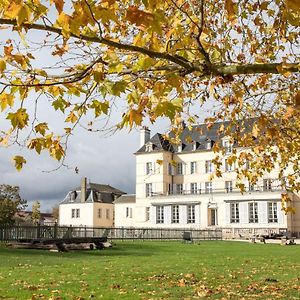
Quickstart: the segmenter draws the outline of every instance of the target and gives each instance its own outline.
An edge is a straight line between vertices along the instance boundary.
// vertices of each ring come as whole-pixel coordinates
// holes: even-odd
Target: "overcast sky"
[[[81,177],[87,177],[91,182],[109,184],[128,193],[135,193],[135,158],[133,153],[138,150],[139,144],[139,134],[138,130],[128,131],[120,131],[109,137],[102,137],[98,134],[93,134],[80,130],[72,139],[69,144],[68,152],[66,161],[70,168],[63,167],[56,171],[48,172],[58,166],[57,162],[46,153],[38,156],[35,152],[15,147],[5,148],[0,148],[1,153],[0,158],[0,183],[20,186],[21,196],[30,202],[28,208],[31,209],[31,202],[37,200],[41,201],[42,205],[42,210],[48,210],[61,201],[69,190],[79,185]],[[18,172],[11,161],[11,157],[17,154],[26,156],[27,163],[21,172]],[[76,165],[80,171],[77,175],[74,170]]]

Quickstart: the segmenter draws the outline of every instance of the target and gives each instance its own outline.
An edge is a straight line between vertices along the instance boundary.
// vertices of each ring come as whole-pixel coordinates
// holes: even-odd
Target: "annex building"
[[[246,191],[242,194],[236,186],[236,177],[235,166],[228,163],[227,158],[232,152],[234,148],[241,151],[236,144],[232,144],[228,137],[220,135],[218,130],[222,123],[217,123],[208,131],[205,124],[195,126],[191,129],[185,128],[181,136],[181,143],[174,145],[170,144],[161,134],[157,133],[151,137],[150,130],[145,127],[141,129],[140,138],[140,147],[135,154],[136,158],[136,195],[125,195],[115,200],[115,225],[119,227],[123,226],[165,228],[191,228],[198,229],[221,228],[230,236],[247,236],[251,234],[259,234],[282,231],[289,231],[295,234],[300,233],[300,197],[296,194],[291,194],[292,206],[296,208],[296,214],[285,215],[281,208],[281,195],[284,191],[281,184],[278,180],[278,170],[274,170],[260,178],[256,185],[252,185],[245,181]],[[212,148],[217,140],[225,149],[222,164],[222,178],[211,178],[214,171],[213,160],[216,154]]]

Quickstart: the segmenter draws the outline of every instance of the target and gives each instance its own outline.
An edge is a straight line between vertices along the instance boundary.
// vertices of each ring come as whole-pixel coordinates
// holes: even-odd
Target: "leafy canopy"
[[[1,144],[6,145],[18,142],[22,131],[30,129],[30,135],[25,139],[27,147],[39,153],[45,149],[57,160],[64,160],[66,142],[76,126],[81,123],[90,131],[100,130],[93,119],[104,120],[109,117],[114,106],[124,108],[116,128],[141,126],[146,118],[154,123],[160,117],[169,119],[174,131],[181,131],[182,119],[193,125],[203,119],[204,105],[208,101],[212,104],[212,117],[205,119],[209,127],[218,120],[229,120],[233,126],[240,120],[257,117],[256,125],[246,134],[241,124],[239,132],[232,132],[231,126],[222,130],[241,145],[252,147],[252,151],[241,156],[233,154],[232,161],[242,166],[246,160],[251,160],[252,173],[240,172],[238,176],[247,176],[253,183],[262,172],[270,170],[279,162],[280,168],[279,177],[286,180],[292,189],[299,190],[299,143],[300,132],[299,51],[296,46],[299,41],[300,2],[296,0],[239,1],[235,0],[121,0],[76,0],[72,1],[54,0],[47,1],[33,0],[4,1],[0,3],[2,36],[6,33],[10,38],[2,42],[2,52],[0,60],[0,112],[10,123],[10,128],[0,133]],[[37,107],[41,96],[45,97],[54,111],[65,120],[65,127],[59,132],[53,132],[45,120],[39,120],[38,109],[33,113],[29,112],[29,105]],[[14,160],[18,170],[26,163],[25,157],[16,156]],[[87,122],[84,116],[93,116],[92,121]],[[293,171],[285,171],[289,163]]]

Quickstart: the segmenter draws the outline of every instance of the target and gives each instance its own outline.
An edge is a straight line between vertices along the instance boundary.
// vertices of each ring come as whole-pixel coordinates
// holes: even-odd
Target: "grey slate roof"
[[[85,203],[99,202],[102,203],[113,203],[114,200],[124,194],[126,193],[109,185],[90,183],[88,183],[87,186]],[[73,190],[69,191],[67,195],[63,201],[62,200],[61,204],[74,203],[80,203],[81,201],[81,187],[78,187]]]
[[[232,123],[228,121],[226,122],[218,122],[208,129],[206,124],[201,124],[192,126],[191,131],[187,126],[180,135],[180,139],[182,143],[182,152],[188,152],[193,151],[193,144],[196,143],[196,151],[206,150],[206,145],[210,140],[212,144],[217,141],[224,137],[224,134],[220,133],[219,130],[222,124],[225,128]],[[168,141],[164,139],[162,134],[157,133],[147,142],[153,144],[153,152],[167,151],[175,153],[178,152],[178,145],[173,145]],[[252,118],[245,121],[244,127],[246,132],[252,130],[253,125],[255,122],[256,118]],[[146,145],[144,145],[135,153],[137,154],[146,153]],[[239,130],[238,125],[232,126],[232,130]]]
[[[118,198],[114,201],[114,204],[125,203],[134,203],[136,202],[136,198],[135,194],[131,194],[127,195],[128,194],[124,195],[123,195]]]
[[[162,134],[158,133],[156,133],[149,141],[147,144],[150,143],[154,144],[153,145],[153,151],[150,152],[170,151],[174,151],[173,147],[170,143],[170,142],[164,139]],[[144,145],[135,153],[142,153],[146,152],[146,144]]]
[[[112,193],[117,195],[121,195],[126,193],[120,190],[110,186],[111,185],[101,184],[91,183],[87,183],[87,189],[89,189],[100,192],[107,193]],[[81,187],[80,186],[75,189],[76,191],[80,191],[81,189]]]

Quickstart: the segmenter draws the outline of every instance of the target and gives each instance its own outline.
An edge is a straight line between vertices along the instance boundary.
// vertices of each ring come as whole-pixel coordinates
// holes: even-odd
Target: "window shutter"
[[[185,175],[186,175],[186,163],[182,163],[182,174]]]
[[[248,216],[248,203],[246,202],[240,202],[239,205],[240,222],[242,224],[244,224],[249,223]]]
[[[230,203],[225,203],[225,223],[228,225],[230,225]]]
[[[155,174],[156,172],[156,163],[154,160],[152,163],[152,170],[151,174]]]
[[[268,209],[267,202],[258,202],[258,220],[260,224],[267,224],[268,222]]]
[[[284,220],[285,216],[282,210],[281,209],[282,207],[280,202],[278,202],[277,205],[277,211],[278,219],[278,223],[283,225],[285,223]]]

